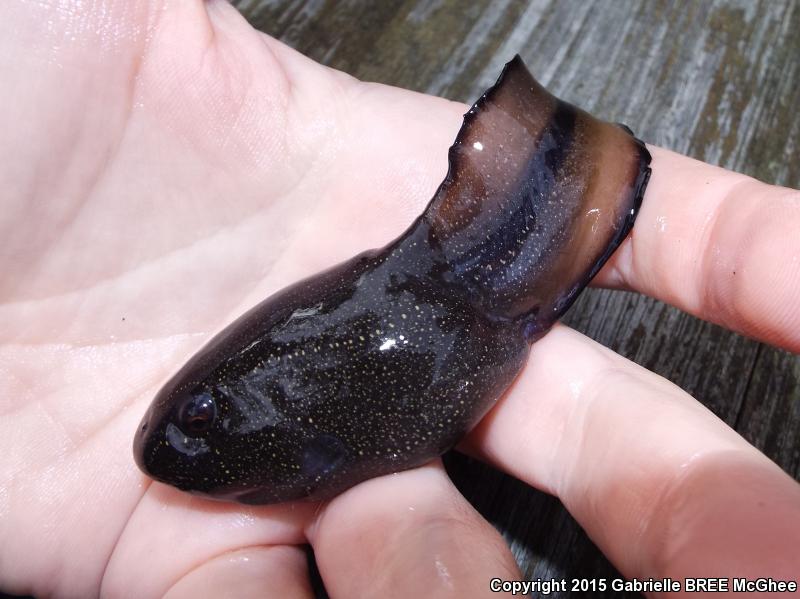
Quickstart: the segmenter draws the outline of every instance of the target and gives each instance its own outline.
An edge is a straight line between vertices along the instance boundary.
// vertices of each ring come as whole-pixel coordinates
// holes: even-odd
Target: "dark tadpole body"
[[[248,504],[329,498],[365,479],[418,466],[449,449],[480,420],[512,382],[526,360],[530,344],[551,328],[625,237],[633,223],[650,171],[648,150],[624,127],[602,122],[546,93],[517,57],[507,64],[497,82],[470,109],[449,155],[449,172],[425,211],[399,239],[274,294],[233,323],[202,348],[159,392],[137,432],[134,448],[137,463],[150,477],[192,492]]]

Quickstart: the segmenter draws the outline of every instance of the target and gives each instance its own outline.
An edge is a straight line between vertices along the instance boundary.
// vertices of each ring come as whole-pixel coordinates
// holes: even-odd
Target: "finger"
[[[104,572],[100,596],[162,597],[171,587],[177,593],[184,593],[183,589],[194,588],[198,580],[219,577],[220,585],[237,571],[249,571],[248,558],[277,569],[283,563],[294,564],[280,584],[288,588],[298,585],[307,575],[296,565],[293,551],[267,552],[270,547],[305,544],[303,530],[317,509],[313,503],[251,506],[213,501],[193,496],[159,483],[151,483],[128,521],[117,542]],[[258,586],[263,579],[257,576],[251,583]],[[241,584],[250,589],[249,583],[242,579]],[[204,593],[199,596],[217,596]]]
[[[257,598],[261,599],[276,598],[300,599],[313,596],[308,577],[306,556],[301,548],[293,546],[267,546],[265,547],[250,547],[215,557],[190,572],[169,589],[163,599],[192,599],[198,597],[233,598],[240,599]]]
[[[357,486],[332,501],[307,531],[327,590],[332,597],[392,597],[483,596],[488,594],[490,580],[495,577],[518,580],[519,572],[510,551],[494,528],[480,516],[458,492],[445,473],[440,461],[428,466],[372,480]]]
[[[697,401],[669,382],[632,363],[566,327],[558,326],[534,346],[530,361],[511,391],[470,436],[466,447],[510,474],[558,496],[607,556],[628,576],[782,576],[795,575],[800,567],[800,554],[790,548],[800,545],[800,486]]]
[[[597,278],[597,284],[634,289],[662,300],[709,321],[792,351],[800,351],[800,314],[796,300],[800,293],[800,192],[771,185],[658,148],[650,147],[653,156],[652,175],[637,222],[631,234]]]

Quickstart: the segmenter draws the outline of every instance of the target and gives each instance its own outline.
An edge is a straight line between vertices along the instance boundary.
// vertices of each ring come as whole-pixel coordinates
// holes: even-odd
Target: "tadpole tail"
[[[429,227],[429,243],[442,253],[451,271],[447,274],[486,314],[501,319],[520,319],[531,339],[541,335],[561,316],[625,238],[634,223],[649,178],[651,157],[644,144],[626,127],[602,121],[548,93],[531,75],[518,55],[506,65],[497,82],[467,111],[459,134],[449,153],[449,171],[422,217]]]

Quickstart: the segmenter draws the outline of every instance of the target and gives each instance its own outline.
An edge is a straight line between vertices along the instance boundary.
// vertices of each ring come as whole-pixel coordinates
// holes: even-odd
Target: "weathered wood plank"
[[[800,186],[800,119],[795,118],[800,102],[800,4],[791,0],[670,1],[662,0],[482,0],[465,3],[455,0],[326,1],[322,0],[242,0],[236,3],[253,24],[315,59],[364,79],[378,81],[470,102],[495,79],[502,63],[519,51],[539,79],[559,95],[608,119],[626,122],[645,140],[776,183]],[[569,324],[686,389],[793,475],[800,478],[800,359],[702,322],[654,300],[630,294],[594,290],[584,296],[567,318]],[[612,577],[613,569],[557,501],[462,456],[449,455],[446,463],[460,489],[506,536],[527,578]]]

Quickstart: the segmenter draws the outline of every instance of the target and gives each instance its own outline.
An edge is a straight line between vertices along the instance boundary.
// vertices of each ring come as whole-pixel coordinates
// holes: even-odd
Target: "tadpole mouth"
[[[151,406],[144,415],[136,431],[133,442],[133,448],[134,460],[139,468],[144,473],[150,475],[145,458],[150,439],[153,436],[148,434],[148,430],[152,428],[151,424],[152,408]]]
[[[176,476],[169,464],[178,457],[166,441],[166,436],[164,430],[154,426],[149,420],[149,411],[143,419],[136,432],[133,445],[134,460],[141,471],[150,478],[184,490],[193,490],[192,482],[187,478]]]

